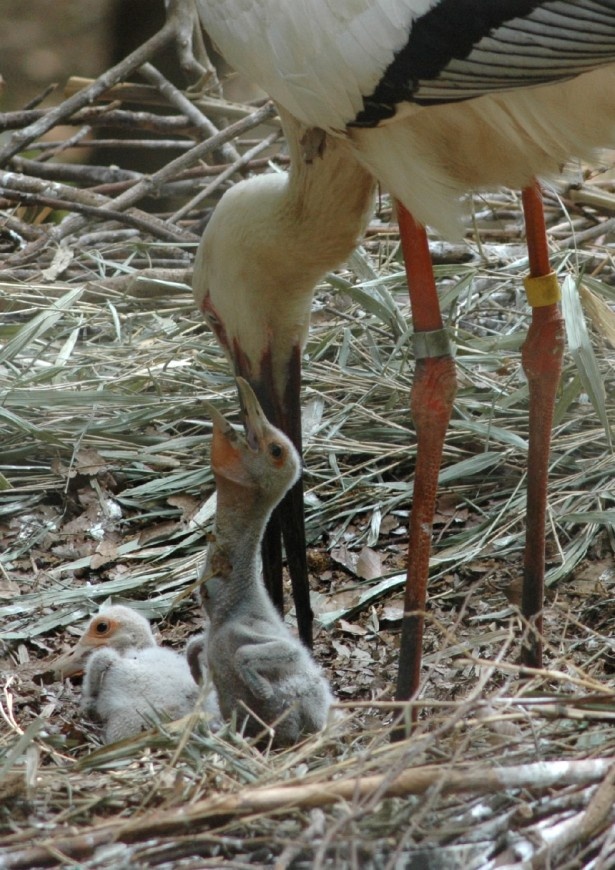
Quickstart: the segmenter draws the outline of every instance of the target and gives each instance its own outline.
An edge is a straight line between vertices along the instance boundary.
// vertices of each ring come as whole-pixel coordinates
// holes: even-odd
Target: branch
[[[267,137],[264,141],[260,142],[242,155],[238,155],[237,160],[229,166],[222,170],[212,182],[204,188],[194,197],[173,215],[170,222],[176,222],[209,197],[237,172],[241,169],[248,167],[252,161],[257,155],[271,147],[280,136],[282,132],[274,132]]]
[[[133,82],[121,82],[111,88],[102,95],[103,99],[146,105],[166,106],[168,101],[162,97],[157,87]],[[191,96],[190,102],[198,107],[202,113],[226,119],[238,120],[250,114],[256,106],[229,101],[220,96],[213,96],[199,93]],[[69,96],[81,90],[92,83],[93,79],[77,76],[71,76],[67,82],[64,91],[65,96]],[[25,111],[0,114],[0,129],[4,118],[9,119],[18,115],[25,116]],[[15,122],[14,126],[23,126],[23,121],[19,125]]]
[[[89,828],[76,835],[49,839],[40,846],[12,852],[4,851],[2,870],[16,870],[33,866],[52,866],[68,858],[81,859],[88,857],[100,846],[114,842],[132,843],[141,842],[166,835],[175,836],[192,832],[203,826],[260,814],[327,806],[341,801],[352,804],[366,799],[395,797],[422,794],[436,785],[441,793],[497,793],[505,789],[543,789],[572,785],[590,785],[604,778],[610,790],[613,761],[607,758],[584,761],[552,761],[509,767],[481,767],[468,765],[451,768],[433,765],[392,774],[348,778],[332,782],[292,783],[277,786],[245,789],[234,795],[218,795],[170,810],[154,811],[132,821],[122,821]],[[602,786],[593,798],[597,803]]]
[[[61,122],[66,126],[80,126],[87,125],[97,129],[104,128],[126,129],[134,133],[135,129],[160,134],[170,134],[191,136],[193,140],[196,127],[185,115],[157,115],[150,112],[116,108],[115,105],[106,104],[91,106],[80,110]],[[45,118],[50,110],[35,110],[37,111],[0,113],[0,131],[21,128],[26,121],[39,120]],[[57,147],[57,143],[43,143],[37,142],[35,148],[40,149],[44,147]],[[251,112],[241,112],[239,117],[244,117]],[[93,144],[90,140],[87,144],[91,148]]]
[[[113,219],[149,232],[155,237],[178,242],[194,242],[196,237],[192,234],[172,226],[154,216],[133,208],[129,213],[118,209],[117,205],[121,197],[111,200],[93,191],[83,190],[56,182],[50,182],[11,172],[0,172],[0,196],[12,201],[30,204],[41,204],[59,210],[69,209],[101,219]],[[59,238],[65,237],[67,233],[58,233]],[[69,221],[65,221],[60,226],[59,230]],[[50,237],[55,233],[52,229]]]
[[[113,200],[113,209],[122,212],[145,197],[157,194],[161,186],[172,178],[179,172],[190,167],[210,153],[220,148],[222,144],[258,125],[276,114],[274,105],[269,103],[248,117],[231,125],[209,139],[193,147],[190,151],[170,162],[153,175],[145,177]],[[49,238],[57,242],[71,234],[81,232],[88,222],[78,214],[67,218],[57,227],[53,228],[50,232]],[[33,253],[34,244],[20,252],[19,261],[23,261]],[[194,235],[185,233],[180,236],[185,241],[194,241]],[[167,226],[167,232],[176,232],[175,240],[180,238],[178,230],[173,231]],[[7,261],[7,265],[14,265],[17,260]],[[165,226],[164,222],[160,221],[161,226]]]
[[[168,101],[172,105],[188,118],[195,128],[208,137],[218,134],[219,130],[205,115],[152,65],[148,63],[143,65],[139,71],[149,82],[157,87],[160,92]],[[224,143],[221,150],[225,159],[231,161],[239,160],[240,155],[231,143]]]
[[[39,119],[25,128],[13,134],[4,147],[0,148],[0,166],[4,165],[13,157],[37,139],[78,111],[93,102],[107,90],[142,65],[176,36],[178,25],[174,16],[170,12],[166,22],[162,29],[118,64],[103,74],[89,86],[66,100],[58,106],[48,111]]]
[[[598,831],[608,824],[615,802],[615,763],[611,768],[593,795],[585,811],[562,826],[563,830],[549,843],[540,849],[532,858],[529,865],[532,870],[540,870],[558,865],[558,857],[564,857],[563,852],[569,853],[570,848],[588,841]]]

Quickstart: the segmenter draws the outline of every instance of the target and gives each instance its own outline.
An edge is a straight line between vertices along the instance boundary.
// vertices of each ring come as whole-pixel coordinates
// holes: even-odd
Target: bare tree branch
[[[385,774],[303,784],[299,781],[271,787],[249,788],[232,795],[220,794],[169,810],[157,811],[141,815],[133,821],[119,821],[82,830],[79,835],[54,837],[38,846],[11,853],[7,850],[3,858],[3,870],[16,870],[33,866],[53,866],[67,858],[84,859],[105,843],[133,843],[164,835],[180,835],[234,819],[279,811],[289,812],[293,809],[322,807],[340,802],[356,804],[366,800],[422,794],[435,787],[443,793],[485,794],[520,788],[539,790],[568,785],[587,785],[605,780],[603,786],[609,794],[612,789],[613,761],[607,757],[584,761],[548,761],[510,767],[481,767],[469,765],[453,768],[435,765]],[[594,798],[603,807],[601,787]]]
[[[68,99],[28,126],[15,132],[4,147],[0,148],[0,166],[4,166],[14,156],[37,139],[80,109],[91,103],[111,87],[147,61],[160,49],[173,39],[177,33],[177,22],[174,16],[170,14],[161,30],[119,63],[98,78],[89,86]]]

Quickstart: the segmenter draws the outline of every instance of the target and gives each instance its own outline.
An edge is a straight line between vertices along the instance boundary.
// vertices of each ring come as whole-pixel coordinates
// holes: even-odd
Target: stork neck
[[[259,175],[237,184],[222,197],[205,231],[195,262],[193,283],[196,299],[237,371],[253,383],[261,379],[263,367],[270,366],[278,394],[282,395],[287,377],[285,369],[291,356],[301,351],[307,337],[313,291],[320,278],[347,258],[362,234],[370,214],[374,184],[371,175],[356,161],[348,141],[327,136],[322,142],[322,149],[307,153],[302,141],[309,132],[292,118],[283,117],[291,155],[290,173]]]
[[[297,270],[306,275],[310,291],[325,272],[335,268],[350,255],[363,233],[371,211],[374,187],[373,177],[356,159],[346,139],[322,135],[318,140],[318,131],[308,130],[280,109],[284,130],[289,147],[291,162],[282,213],[287,227],[291,229],[293,238],[299,249],[299,258],[295,261]]]

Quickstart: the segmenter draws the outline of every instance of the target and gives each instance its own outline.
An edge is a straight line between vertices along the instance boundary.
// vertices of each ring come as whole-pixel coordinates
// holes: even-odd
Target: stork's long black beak
[[[304,518],[303,483],[300,477],[273,513],[263,539],[262,552],[264,580],[271,598],[278,609],[283,612],[282,538],[284,544],[293,593],[299,635],[304,644],[311,649],[313,614],[311,609],[307,563],[307,553]],[[239,384],[248,381],[267,419],[288,436],[301,456],[302,454],[300,387],[301,383],[301,350],[296,346],[288,362],[286,384],[283,395],[279,395],[271,366],[264,359],[258,379],[238,377],[238,388],[246,412],[245,388]]]

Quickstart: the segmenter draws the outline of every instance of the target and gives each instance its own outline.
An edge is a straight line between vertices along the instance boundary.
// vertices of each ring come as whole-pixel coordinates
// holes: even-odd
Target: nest
[[[528,395],[519,359],[529,315],[519,281],[527,268],[519,201],[507,190],[473,200],[474,220],[463,247],[431,240],[443,309],[456,350],[461,385],[444,457],[433,554],[423,680],[417,726],[410,728],[410,708],[393,705],[412,474],[416,456],[407,399],[412,377],[411,322],[391,205],[383,195],[362,248],[318,289],[304,369],[306,500],[313,605],[319,621],[315,649],[339,697],[338,714],[325,732],[285,751],[257,748],[231,723],[213,736],[196,715],[178,723],[159,721],[137,738],[104,748],[77,710],[78,687],[58,682],[49,668],[55,655],[72,644],[79,625],[103,601],[130,602],[157,622],[165,643],[181,648],[201,622],[191,593],[213,512],[206,400],[231,415],[238,407],[229,365],[192,303],[189,271],[202,228],[222,191],[246,174],[283,168],[287,161],[274,106],[268,103],[243,105],[219,97],[210,72],[208,94],[181,92],[161,75],[152,62],[157,50],[193,26],[175,11],[161,32],[93,83],[73,82],[60,105],[1,115],[0,162],[1,349],[0,582],[3,657],[2,734],[0,738],[1,866],[168,867],[271,865],[278,867],[609,867],[615,862],[613,649],[615,516],[610,433],[614,379],[613,175],[598,165],[546,196],[553,264],[563,281],[569,346],[556,412],[550,480],[546,670],[524,675],[516,663],[521,631],[517,605],[524,533]],[[128,131],[130,146],[176,154],[151,174],[63,159],[63,153],[119,128]],[[184,55],[193,79],[208,66]],[[392,743],[391,730],[400,718],[407,737]],[[137,69],[147,85],[130,81]]]

